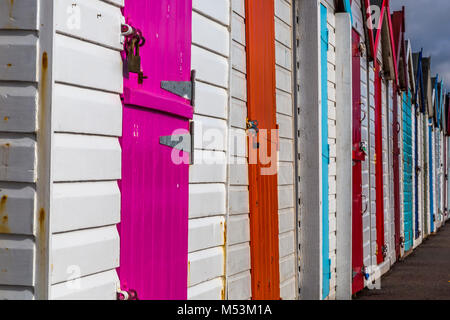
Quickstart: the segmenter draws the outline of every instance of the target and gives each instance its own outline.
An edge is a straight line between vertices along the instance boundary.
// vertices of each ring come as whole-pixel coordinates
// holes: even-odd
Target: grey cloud
[[[425,56],[431,55],[432,59],[432,67],[433,77],[437,72],[442,80],[444,78],[444,87],[450,88],[450,0],[390,0],[391,11],[400,10],[404,5],[406,12],[406,37],[410,39],[414,51],[418,51],[423,47]]]

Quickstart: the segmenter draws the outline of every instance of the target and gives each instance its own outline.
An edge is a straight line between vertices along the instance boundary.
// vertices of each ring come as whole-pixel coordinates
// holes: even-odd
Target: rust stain
[[[39,212],[39,216],[38,217],[40,230],[43,230],[45,227],[45,211],[42,207]]]
[[[8,115],[7,117],[6,115],[4,118],[4,122],[5,120],[7,122],[9,119]]]
[[[7,65],[8,68],[12,67],[12,65],[13,64],[9,63]]]
[[[13,15],[14,1],[16,0],[10,0],[9,16],[10,19],[13,19]]]
[[[9,227],[9,218],[7,214],[6,216],[5,210],[6,212],[6,207],[7,199],[8,199],[7,195],[3,195],[0,201],[0,233],[2,234],[6,234],[11,233],[11,231]]]

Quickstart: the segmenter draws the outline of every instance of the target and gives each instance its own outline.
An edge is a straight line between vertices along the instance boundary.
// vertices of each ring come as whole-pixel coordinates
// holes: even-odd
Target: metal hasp
[[[186,99],[191,101],[191,106],[194,106],[195,98],[195,85],[196,71],[192,69],[191,74],[191,81],[161,81],[161,88],[167,91]]]

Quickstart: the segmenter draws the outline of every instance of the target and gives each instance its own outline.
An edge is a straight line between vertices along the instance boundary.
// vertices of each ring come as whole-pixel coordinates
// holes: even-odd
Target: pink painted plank
[[[192,0],[128,0],[125,4],[124,13],[127,23],[141,30],[147,42],[140,50],[144,75],[148,77],[142,84],[138,84],[137,75],[129,73],[129,79],[124,79],[123,137],[121,138],[122,154],[122,179],[119,183],[122,195],[122,206],[121,223],[118,227],[121,239],[121,255],[119,273],[122,290],[136,290],[139,299],[187,299],[188,211],[188,154],[160,144],[159,137],[173,135],[175,130],[187,132],[193,111],[187,100],[160,89],[161,81],[190,81]],[[184,163],[177,164],[172,161],[172,154],[180,155]]]

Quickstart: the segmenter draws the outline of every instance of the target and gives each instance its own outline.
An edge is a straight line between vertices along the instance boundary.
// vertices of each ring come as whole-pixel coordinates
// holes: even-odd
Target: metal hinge
[[[185,134],[172,135],[168,136],[160,136],[160,144],[191,154],[189,156],[189,164],[193,164],[194,160],[194,145],[193,141],[194,133],[194,122],[192,120],[189,124],[190,128],[190,132]]]
[[[167,91],[184,98],[191,101],[191,106],[195,106],[195,87],[196,71],[192,69],[191,74],[191,81],[161,81],[161,88]]]

